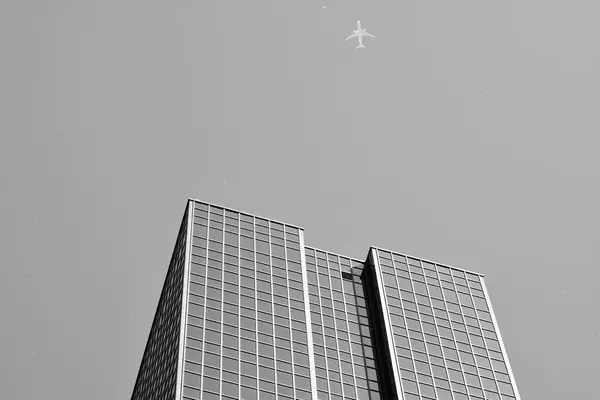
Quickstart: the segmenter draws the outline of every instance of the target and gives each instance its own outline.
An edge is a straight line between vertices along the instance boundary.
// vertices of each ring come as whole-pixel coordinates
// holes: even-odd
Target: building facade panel
[[[188,399],[303,399],[307,400],[312,398],[301,260],[299,228],[201,203],[196,203],[194,215],[185,362],[183,398]]]
[[[306,246],[302,228],[190,199],[186,209],[131,399],[276,400],[520,400],[483,279],[479,274],[372,247],[365,262]]]
[[[501,348],[481,283],[483,276],[379,249],[374,249],[382,275],[384,293],[391,326],[393,345],[401,378],[403,397],[408,400],[426,399],[471,400],[495,399],[516,400],[515,391],[504,361],[506,357]]]

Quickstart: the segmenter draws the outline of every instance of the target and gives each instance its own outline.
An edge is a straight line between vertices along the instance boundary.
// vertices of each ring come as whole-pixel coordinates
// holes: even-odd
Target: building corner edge
[[[507,352],[500,332],[499,326],[492,307],[491,301],[486,285],[482,276],[480,276],[480,283],[482,287],[490,314],[502,353],[505,360],[507,370],[509,375],[516,399],[521,400],[514,375],[512,370]]]
[[[311,392],[313,400],[318,400],[317,385],[314,352],[313,341],[311,315],[308,283],[308,279],[304,238],[304,231],[299,228],[299,240],[301,261],[305,311],[305,320],[307,328],[307,339],[311,387]]]

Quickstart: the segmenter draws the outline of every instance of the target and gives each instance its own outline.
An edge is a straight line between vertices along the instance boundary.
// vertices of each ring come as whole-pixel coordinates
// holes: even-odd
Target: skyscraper
[[[371,246],[364,261],[305,246],[303,228],[190,199],[187,205],[132,395],[132,400],[178,399],[310,400],[372,400],[383,399],[406,400],[520,400],[482,275]]]

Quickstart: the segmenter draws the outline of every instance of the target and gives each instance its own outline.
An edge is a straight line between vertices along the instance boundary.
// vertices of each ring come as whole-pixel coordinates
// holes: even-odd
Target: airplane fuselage
[[[357,24],[357,30],[353,30],[353,33],[358,36],[364,36],[364,34],[366,31],[366,29],[363,29],[362,30],[360,21],[358,19]]]
[[[364,36],[375,37],[369,33],[367,33],[366,29],[362,28],[361,24],[359,19],[357,22],[357,29],[353,31],[353,35],[352,35],[348,38],[346,40],[350,39],[352,37],[356,37],[358,40],[359,44],[357,48],[362,48],[366,47],[363,44],[363,40],[362,40]]]

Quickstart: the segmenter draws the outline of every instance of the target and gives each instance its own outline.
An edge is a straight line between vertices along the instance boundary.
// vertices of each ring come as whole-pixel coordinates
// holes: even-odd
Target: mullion
[[[502,356],[502,360],[505,365],[513,394],[511,397],[520,400],[520,396],[510,364],[506,350],[501,337],[500,332],[497,321],[495,317],[489,294],[487,290],[485,282],[482,276],[479,277],[479,282],[482,287],[483,292],[486,300],[486,303],[494,329],[494,332],[497,337],[497,341],[499,342],[500,352]],[[502,399],[506,398],[502,395]]]
[[[312,319],[310,303],[310,296],[308,278],[308,266],[306,254],[306,248],[304,245],[304,233],[299,230],[298,233],[298,243],[300,247],[301,255],[302,280],[303,288],[304,311],[305,315],[304,321],[307,328],[307,343],[308,349],[311,391],[311,396],[313,399],[318,398],[318,392],[315,360],[314,339],[312,325]],[[287,239],[287,233],[288,227],[285,228]]]
[[[237,336],[238,344],[238,397],[241,398],[241,392],[242,388],[241,381],[241,319],[241,215],[237,212],[237,219],[238,249],[237,254],[238,252],[238,292],[237,296],[238,318]]]
[[[257,271],[257,236],[256,221],[257,217],[253,216],[253,252],[254,258],[253,262],[254,266],[254,310],[254,318],[255,322],[254,329],[255,353],[256,372],[256,382],[257,398],[260,399],[260,377],[259,354],[258,329],[258,314]]]
[[[221,297],[220,301],[221,305],[221,318],[220,325],[221,323],[220,336],[220,366],[219,370],[220,382],[220,394],[222,397],[223,389],[223,337],[224,325],[223,327],[224,319],[224,305],[223,303],[225,286],[224,283],[224,265],[225,233],[225,209],[222,210],[223,221],[223,225],[221,255]],[[210,220],[210,214],[209,217]]]

